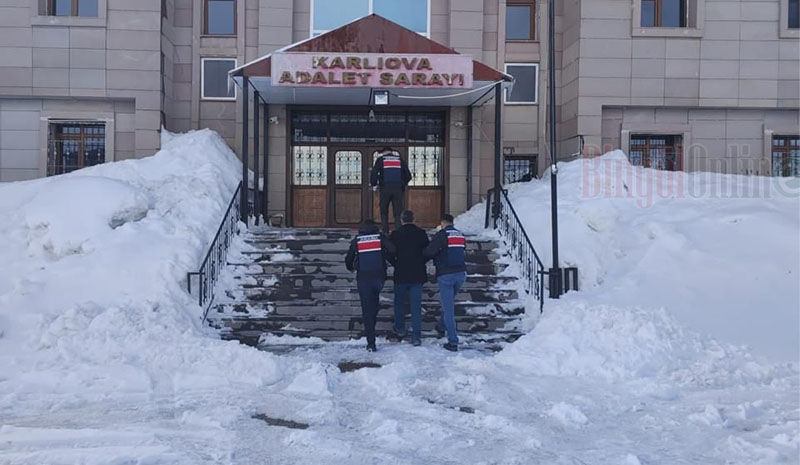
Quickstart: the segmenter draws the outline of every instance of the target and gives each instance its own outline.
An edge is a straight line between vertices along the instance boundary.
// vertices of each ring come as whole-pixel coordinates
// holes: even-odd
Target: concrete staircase
[[[344,258],[354,231],[342,229],[265,229],[250,229],[244,239],[254,249],[229,259],[225,289],[217,289],[217,300],[208,313],[209,325],[219,329],[222,337],[269,350],[279,350],[300,345],[317,345],[324,341],[337,341],[361,338],[363,329],[359,299],[355,286],[355,275],[345,269]],[[468,237],[467,257],[468,279],[456,300],[456,319],[462,343],[472,347],[498,351],[502,342],[509,342],[519,338],[518,322],[525,309],[518,296],[516,278],[499,275],[507,265],[496,263],[500,253],[497,243]],[[440,313],[438,286],[434,283],[426,283],[423,289],[422,337],[427,338],[437,337],[434,327]],[[376,329],[379,337],[388,335],[393,323],[393,283],[389,278],[381,296],[381,308]],[[264,335],[310,337],[306,342],[292,338],[269,338],[266,342],[261,339]],[[429,270],[431,277],[434,271],[431,263]]]

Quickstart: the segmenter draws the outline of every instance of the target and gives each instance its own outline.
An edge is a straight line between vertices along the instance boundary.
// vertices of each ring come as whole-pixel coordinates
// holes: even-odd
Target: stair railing
[[[203,261],[197,272],[187,272],[187,286],[189,294],[192,294],[192,277],[197,275],[199,284],[198,293],[198,304],[204,309],[203,316],[204,322],[214,297],[214,288],[222,268],[226,265],[228,251],[234,236],[237,232],[237,227],[240,215],[240,193],[243,186],[240,181],[230,201],[221,223],[211,243]]]
[[[501,188],[500,202],[496,205],[495,187],[488,191],[486,204],[485,227],[489,228],[494,218],[492,214],[497,215],[497,220],[494,225],[506,242],[512,257],[516,260],[521,267],[523,278],[525,282],[525,291],[536,298],[539,303],[540,314],[543,310],[544,298],[544,275],[548,274],[543,264],[508,197],[506,189]]]

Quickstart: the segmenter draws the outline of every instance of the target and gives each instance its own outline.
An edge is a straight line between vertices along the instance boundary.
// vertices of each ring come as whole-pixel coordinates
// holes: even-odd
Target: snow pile
[[[681,325],[729,344],[748,345],[757,354],[780,360],[797,362],[800,355],[800,240],[800,189],[796,180],[706,173],[672,173],[631,166],[622,152],[616,151],[602,157],[559,164],[559,213],[560,257],[562,266],[579,266],[581,293],[571,298],[618,308],[664,308]],[[549,174],[537,181],[515,184],[509,187],[509,196],[546,267],[551,265],[550,190]],[[481,204],[458,219],[459,228],[478,233],[482,228],[484,208]]]
[[[219,425],[235,420],[246,403],[214,413],[204,399],[226,392],[225,397],[235,399],[284,376],[274,357],[217,338],[201,326],[201,309],[185,290],[186,272],[197,269],[239,180],[241,165],[223,140],[213,131],[204,130],[174,137],[154,157],[106,164],[51,178],[0,185],[0,264],[0,413],[0,442],[20,440],[17,455],[0,456],[0,463],[130,463],[161,455],[172,440],[167,430],[191,429],[177,434],[199,454],[217,454]],[[53,425],[68,425],[78,417],[87,430],[63,432],[51,429]],[[134,426],[147,421],[161,421],[165,430],[160,436],[153,433],[153,426]],[[53,446],[52,440],[64,445],[69,451]],[[95,424],[104,431],[90,431]],[[115,443],[107,451],[105,442]]]
[[[732,384],[768,384],[776,378],[784,378],[796,374],[796,367],[760,363],[744,348],[720,343],[682,327],[663,309],[652,310],[589,304],[575,299],[569,299],[562,303],[552,305],[532,332],[501,352],[496,358],[499,362],[536,375],[598,377],[610,382],[651,378],[686,384],[705,386],[728,386]]]

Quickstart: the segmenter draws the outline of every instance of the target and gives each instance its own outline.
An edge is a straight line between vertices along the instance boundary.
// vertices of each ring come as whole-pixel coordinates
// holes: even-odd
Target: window
[[[440,186],[443,163],[443,156],[444,148],[439,146],[411,146],[408,150],[408,165],[413,177],[408,186],[420,187],[418,186],[433,187]]]
[[[234,87],[229,85],[228,73],[236,67],[236,60],[225,58],[203,58],[201,78],[202,99],[209,100],[236,100],[236,92]]]
[[[772,141],[772,170],[773,176],[794,177],[800,177],[800,136],[773,136]]]
[[[641,0],[641,27],[688,27],[688,17],[687,0]]]
[[[681,169],[682,141],[682,136],[672,135],[632,134],[630,137],[629,159],[632,165],[668,171],[676,171]]]
[[[535,10],[535,2],[531,0],[508,0],[506,8],[506,40],[511,41],[518,40],[527,41],[534,40]]]
[[[327,185],[327,174],[328,166],[327,157],[327,147],[321,146],[293,146],[293,185],[298,186],[323,186]]]
[[[98,17],[99,8],[98,7],[98,0],[48,0],[48,15],[53,16],[68,16],[91,17]]]
[[[518,156],[508,156],[504,158],[504,184],[508,184],[518,182],[527,182],[537,177],[537,172],[538,164],[536,155],[520,155]]]
[[[512,90],[510,94],[506,90],[505,103],[510,104],[536,104],[538,96],[538,64],[506,64],[505,69],[506,73],[513,76],[515,80]]]
[[[62,123],[51,123],[49,127],[48,159],[47,172],[48,176],[63,174],[86,167],[104,163],[106,155],[105,127],[104,123],[84,123],[64,122]]]
[[[311,35],[315,36],[336,28],[362,17],[374,13],[422,35],[429,36],[430,0],[312,0]]]
[[[204,0],[204,34],[230,36],[236,34],[236,4],[235,0]]]
[[[800,28],[800,0],[788,0],[788,29],[796,29]]]

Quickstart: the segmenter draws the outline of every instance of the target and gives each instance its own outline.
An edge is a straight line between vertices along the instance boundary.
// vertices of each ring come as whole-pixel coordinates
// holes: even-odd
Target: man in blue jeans
[[[383,236],[375,223],[371,220],[366,220],[362,225],[358,234],[351,242],[345,261],[346,266],[349,271],[357,271],[357,287],[361,301],[363,321],[367,340],[367,351],[376,352],[375,326],[379,307],[379,297],[386,278],[386,260],[395,253],[394,245]]]
[[[396,254],[390,257],[390,261],[394,267],[394,315],[395,319],[394,328],[395,336],[399,342],[406,336],[405,314],[407,301],[410,308],[412,332],[411,341],[414,346],[421,346],[421,300],[422,286],[427,280],[426,260],[423,255],[423,251],[430,242],[425,231],[414,224],[414,215],[412,211],[407,210],[402,212],[401,217],[402,226],[391,234],[390,239],[397,250]]]
[[[458,339],[454,311],[454,300],[466,280],[466,240],[463,234],[453,226],[454,218],[447,213],[441,216],[440,229],[433,237],[424,251],[425,258],[433,258],[436,268],[437,281],[439,286],[442,309],[441,319],[437,325],[437,331],[443,333],[442,326],[446,331],[448,342],[442,347],[453,352],[458,351]]]

